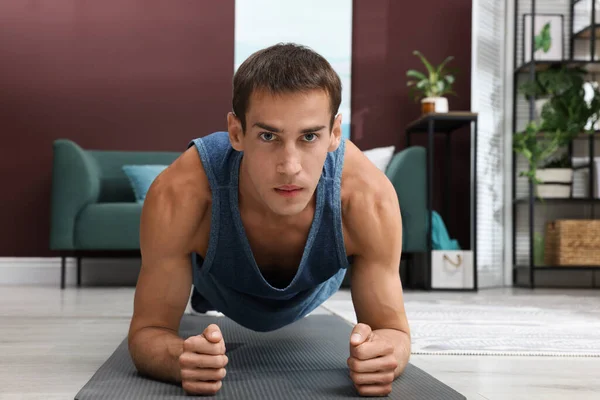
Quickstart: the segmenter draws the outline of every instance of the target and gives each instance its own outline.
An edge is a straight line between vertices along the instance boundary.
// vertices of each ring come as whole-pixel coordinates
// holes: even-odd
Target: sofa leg
[[[61,255],[61,289],[64,289],[65,287],[65,282],[66,264],[66,257],[63,255]]]
[[[82,269],[81,262],[81,256],[77,256],[77,286],[80,287],[81,285],[81,267]]]

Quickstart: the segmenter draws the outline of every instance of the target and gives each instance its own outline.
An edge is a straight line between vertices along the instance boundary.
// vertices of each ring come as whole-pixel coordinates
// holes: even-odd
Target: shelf
[[[533,269],[541,271],[554,271],[559,270],[568,271],[572,270],[579,271],[593,271],[600,270],[600,266],[534,266]],[[530,270],[529,266],[523,265],[517,265],[514,269],[519,269]]]
[[[587,169],[588,169],[592,166],[591,165],[590,163],[586,163],[586,164],[579,165],[571,168],[576,171],[578,170]]]
[[[428,132],[428,123],[433,120],[435,124],[434,128],[435,132],[448,133],[464,126],[470,125],[470,123],[477,120],[477,113],[454,111],[450,112],[444,113],[429,113],[422,116],[408,125],[406,129],[406,133],[413,133],[417,132],[426,133]]]
[[[594,25],[590,25],[585,27],[579,31],[575,33],[574,32],[573,38],[576,39],[590,39],[592,36],[592,31],[594,31],[594,35],[597,39],[598,38],[600,37],[600,24],[596,24]]]
[[[536,203],[559,204],[581,204],[600,203],[600,198],[548,198],[540,199],[534,196],[534,200]],[[514,200],[515,204],[529,204],[529,198],[525,198],[519,198]]]
[[[600,138],[600,131],[596,130],[593,135],[585,133],[581,133],[573,138],[573,140],[589,140],[589,138],[593,136],[595,138],[593,139]],[[538,132],[537,134],[536,132],[536,137],[542,139],[547,136],[548,133],[542,132]]]
[[[532,64],[537,72],[549,69],[551,67],[562,65],[572,68],[573,67],[579,67],[587,71],[592,73],[596,73],[600,72],[600,61],[578,60],[550,60],[546,61],[539,61],[529,62],[524,64],[520,66],[515,70],[515,74],[520,74],[525,73],[530,71]]]

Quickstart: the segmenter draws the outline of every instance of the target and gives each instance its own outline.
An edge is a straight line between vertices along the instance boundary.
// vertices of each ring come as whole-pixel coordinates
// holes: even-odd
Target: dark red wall
[[[394,1],[354,1],[354,12],[352,122],[355,143],[362,149],[392,145],[403,148],[405,143],[404,130],[407,124],[420,116],[420,105],[408,96],[406,72],[410,67],[424,71],[424,67],[416,56],[412,55],[413,50],[420,50],[433,64],[440,64],[448,55],[456,58],[448,65],[459,69],[455,88],[457,96],[449,97],[450,110],[470,110],[471,50],[471,0]],[[469,248],[469,220],[470,138],[468,130],[463,129],[452,136],[451,149],[453,168],[450,193],[444,198],[442,174],[435,174],[434,208],[441,212],[443,200],[451,199],[452,211],[448,219],[444,219],[452,237],[458,239],[463,248]],[[438,137],[435,149],[435,168],[444,168],[445,161],[444,137]],[[426,136],[411,136],[412,145],[426,145]]]
[[[234,33],[234,0],[159,1],[147,2],[131,0],[88,2],[69,0],[42,2],[7,0],[0,2],[0,182],[2,189],[0,213],[0,256],[51,256],[48,246],[52,143],[57,138],[70,138],[84,147],[131,150],[183,150],[191,138],[225,128],[225,116],[230,107]],[[470,106],[470,50],[471,2],[467,0],[435,0],[417,3],[386,0],[355,0],[352,97],[353,129],[356,144],[363,149],[386,145],[404,145],[404,126],[419,115],[419,106],[407,97],[405,70],[421,66],[411,51],[418,48],[436,63],[451,54],[458,58],[454,65],[462,69],[456,89],[460,97],[451,99],[451,108],[467,110]],[[457,166],[464,177],[468,177],[468,136],[462,133],[454,145],[454,152],[464,159]],[[465,183],[456,183],[457,200],[468,201]],[[456,230],[455,236],[468,241],[468,231]]]

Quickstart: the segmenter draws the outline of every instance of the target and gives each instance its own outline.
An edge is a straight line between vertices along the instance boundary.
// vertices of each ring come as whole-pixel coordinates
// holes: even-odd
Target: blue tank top
[[[219,311],[242,326],[257,331],[272,331],[292,323],[310,313],[339,289],[350,262],[347,256],[343,239],[341,205],[341,176],[344,158],[345,144],[343,140],[336,151],[328,153],[316,191],[316,208],[301,261],[295,276],[286,288],[279,288],[271,285],[262,274],[255,260],[244,230],[238,206],[238,182],[240,162],[244,154],[232,148],[227,132],[217,132],[191,141],[188,147],[196,146],[212,192],[211,226],[207,251],[204,258],[195,252],[192,256],[193,284],[198,291]]]

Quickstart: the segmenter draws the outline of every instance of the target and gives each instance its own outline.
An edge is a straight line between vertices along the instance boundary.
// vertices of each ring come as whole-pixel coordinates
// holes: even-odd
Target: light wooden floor
[[[0,287],[0,399],[71,399],[126,336],[132,310],[133,288],[69,288],[63,291],[56,287]],[[469,399],[517,399],[560,399],[579,400],[600,398],[600,358],[571,358],[436,356],[412,356],[411,362],[462,393]],[[474,295],[444,293],[406,293],[406,299],[430,299],[450,296],[467,302],[492,296],[508,296],[513,302],[516,297],[529,304],[547,300],[549,291],[490,290]],[[329,304],[333,307],[351,307],[348,292],[339,292]],[[575,297],[580,296],[600,300],[600,291],[572,292],[559,291]]]

